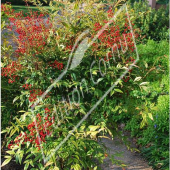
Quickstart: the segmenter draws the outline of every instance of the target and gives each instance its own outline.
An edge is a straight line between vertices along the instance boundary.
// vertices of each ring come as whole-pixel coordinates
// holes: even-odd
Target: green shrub
[[[27,4],[32,5],[33,5],[33,4],[29,2],[24,0],[2,0],[1,3],[5,3],[8,2],[12,4],[13,5],[26,5],[26,2],[28,3]],[[39,0],[40,3],[44,5],[49,5],[49,0],[45,1],[47,0]]]
[[[142,77],[143,81],[150,83],[142,86],[138,89],[137,88],[131,92],[130,98],[128,103],[132,102],[134,106],[134,110],[127,112],[132,116],[126,123],[126,129],[131,131],[131,135],[138,137],[138,145],[142,146],[141,150],[143,154],[148,160],[150,165],[151,165],[156,169],[168,169],[168,165],[169,159],[168,153],[169,137],[168,138],[169,130],[169,121],[168,123],[169,115],[169,100],[168,96],[169,92],[168,71],[168,41],[162,41],[159,43],[149,40],[146,45],[138,45],[139,53],[142,57],[139,63],[140,68],[139,77]]]
[[[91,2],[85,8],[83,12],[78,12],[80,4],[76,3],[73,5],[57,2],[54,4],[50,4],[52,11],[49,15],[49,20],[44,20],[45,8],[41,7],[42,13],[31,13],[23,20],[24,16],[20,13],[16,13],[10,19],[14,26],[13,28],[19,35],[16,39],[19,47],[15,52],[16,56],[14,61],[7,57],[2,60],[3,66],[2,70],[3,84],[7,83],[11,87],[15,86],[18,90],[16,96],[9,96],[11,102],[20,108],[19,114],[14,114],[13,121],[3,132],[8,134],[6,146],[8,149],[3,166],[13,159],[19,164],[24,163],[25,169],[43,169],[41,170],[62,169],[67,170],[72,169],[76,170],[85,169],[97,169],[97,163],[102,163],[106,153],[105,147],[97,142],[98,139],[108,133],[112,136],[117,132],[117,123],[114,119],[113,113],[118,110],[114,109],[117,105],[119,110],[125,112],[121,103],[120,94],[124,92],[123,87],[128,86],[122,79],[117,83],[115,88],[111,92],[103,101],[101,105],[94,110],[89,116],[89,118],[76,128],[74,134],[71,130],[75,127],[89,111],[99,100],[103,95],[105,91],[109,89],[125,70],[124,65],[128,67],[134,61],[135,53],[133,40],[129,27],[127,17],[124,12],[116,21],[109,25],[90,47],[87,50],[84,56],[78,56],[83,58],[80,64],[75,66],[67,62],[77,63],[72,57],[70,61],[69,58],[76,39],[87,29],[91,31],[84,38],[90,43],[98,32],[113,16],[113,12],[111,8],[107,13],[102,11],[100,3],[96,9]],[[123,52],[120,42],[125,43],[122,32],[127,40],[127,51]],[[41,99],[42,94],[50,87],[53,82],[54,86],[42,101]],[[43,162],[42,148],[46,157],[54,153],[46,163]],[[66,73],[59,82],[55,82],[56,78],[62,75],[67,67],[69,67]],[[117,57],[118,53],[116,47],[112,47],[116,42],[121,56]],[[84,84],[82,86],[82,77],[86,82],[88,90]],[[113,54],[117,58],[117,63],[112,60]],[[54,23],[59,16],[61,22]],[[72,8],[72,15],[70,18],[70,11],[68,7]],[[62,141],[68,138],[69,135],[69,139],[62,145]],[[81,42],[76,45],[76,51],[78,48]],[[38,102],[33,110],[34,102]],[[55,152],[57,146],[62,146]],[[108,74],[104,74],[106,68]],[[82,51],[81,47],[77,53]],[[73,93],[76,88],[78,92]],[[116,100],[113,100],[114,93]],[[5,109],[3,114],[7,114]],[[111,125],[115,125],[113,130]],[[62,15],[57,14],[60,11]],[[131,75],[130,71],[127,76]],[[130,88],[132,83],[128,85]],[[6,96],[4,96],[4,103]],[[91,77],[95,80],[92,81]]]
[[[139,2],[135,2],[134,4],[130,5],[130,12],[134,22],[134,29],[139,28],[140,30],[140,32],[141,40],[146,42],[146,39],[160,40],[164,39],[168,39],[169,31],[168,32],[169,28],[169,7],[168,5],[166,9],[162,8],[158,9],[159,10],[152,9],[152,8],[148,6],[148,2],[147,0],[143,1],[140,0]]]

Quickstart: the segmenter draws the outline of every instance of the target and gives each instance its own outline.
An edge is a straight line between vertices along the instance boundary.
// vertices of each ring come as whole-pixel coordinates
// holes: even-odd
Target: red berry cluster
[[[125,64],[132,63],[136,60],[132,57],[129,57],[128,61],[127,59],[125,63]]]
[[[30,94],[29,99],[30,102],[35,102],[36,101],[38,96],[41,96],[44,92],[42,90],[38,89],[32,89],[34,90],[30,90]],[[45,98],[49,98],[51,96],[49,95],[50,93],[49,91],[48,95],[45,96]]]
[[[130,78],[128,75],[127,77],[123,77],[124,82],[128,82]]]
[[[36,101],[38,96],[40,96],[44,93],[40,90],[38,90],[32,89],[34,90],[30,90],[30,92],[29,101],[32,102]]]
[[[40,147],[40,145],[42,142],[46,142],[46,137],[52,134],[52,127],[51,127],[54,123],[54,116],[52,119],[47,113],[43,121],[43,117],[38,113],[36,116],[36,120],[31,123],[27,126],[28,131],[29,131],[28,133],[24,132],[23,134],[21,133],[16,137],[14,141],[10,141],[12,142],[8,145],[8,149],[10,149],[15,145],[20,145],[18,144],[22,141],[21,145],[22,144],[26,144],[26,142],[30,142],[31,144],[35,144],[39,151]],[[50,109],[46,108],[45,110],[49,112],[50,112]]]
[[[31,83],[30,85],[28,84],[24,84],[22,87],[26,89],[30,89],[32,87]]]
[[[114,16],[113,9],[111,6],[110,8],[107,12],[108,17],[111,18]]]
[[[98,49],[102,46],[102,47],[105,46],[107,48],[111,48],[113,47],[113,48],[113,51],[117,50],[117,49],[116,45],[114,48],[113,46],[115,45],[113,44],[117,44],[119,50],[121,47],[120,41],[125,48],[126,45],[124,39],[126,39],[128,48],[132,51],[134,50],[134,45],[132,37],[132,33],[127,33],[119,34],[121,33],[120,30],[119,26],[114,26],[114,25],[112,26],[108,29],[103,31],[99,37],[97,38],[101,41],[98,43],[94,43],[93,46],[94,47],[93,51],[97,50]],[[98,31],[102,26],[103,25],[99,26],[101,24],[97,23],[96,22],[97,27],[94,28],[95,31]]]
[[[128,23],[129,22],[127,18],[125,18],[124,21],[125,23],[123,28],[120,28],[115,22],[111,23],[99,36],[98,39],[99,40],[97,43],[93,43],[93,51],[97,51],[104,48],[104,49],[111,48],[114,50],[112,51],[117,51],[117,47],[119,50],[121,47],[121,46],[125,48],[126,44],[128,48],[128,49],[133,52],[134,50],[134,46],[132,33],[130,31],[130,27]],[[113,16],[113,14],[112,9],[109,9],[108,14],[108,21],[105,20],[101,21],[101,23],[98,22],[94,24],[94,31],[95,31],[93,35],[92,34],[92,38],[96,35],[96,31],[97,33],[105,24],[105,23],[109,22],[109,18]],[[136,37],[139,35],[135,34],[135,38]],[[116,44],[117,44],[117,46],[113,46]]]
[[[17,145],[19,146],[19,143],[22,141],[22,143],[21,144],[24,144],[25,142],[28,142],[28,141],[32,142],[33,140],[30,139],[25,131],[23,134],[21,133],[19,134],[20,135],[15,138],[15,140],[10,142],[10,144],[8,145],[8,149],[11,149],[12,148],[12,146]],[[24,139],[24,140],[23,139]],[[23,140],[23,141],[22,140]]]
[[[66,45],[66,50],[70,50],[71,51],[73,47],[72,45]]]
[[[94,24],[94,31],[96,32],[102,28],[102,25],[101,24],[97,22],[97,23]]]
[[[58,70],[62,70],[63,68],[63,63],[59,63],[59,62],[55,60],[54,62],[49,62],[49,66],[53,68],[53,69],[58,68]]]
[[[8,4],[1,4],[1,13],[3,13],[3,12],[8,16],[12,15],[14,12],[14,8],[13,10],[11,6],[8,2]]]
[[[11,14],[12,14],[9,18],[9,19],[11,23],[9,27],[9,28],[18,33],[18,35],[16,38],[16,40],[18,44],[18,48],[16,51],[17,56],[23,56],[23,54],[31,54],[33,57],[37,54],[43,53],[45,50],[48,39],[50,35],[50,32],[54,32],[53,26],[49,18],[45,19],[44,18],[44,14],[36,12],[29,11],[29,12],[25,18],[25,15],[24,17],[22,12],[16,13],[15,14],[12,10]],[[61,63],[55,60],[54,62],[49,63],[48,67],[49,66],[53,68],[54,69],[58,68],[56,69],[62,70],[63,68],[63,63]],[[3,68],[2,71],[2,76],[7,76],[9,71],[9,68]],[[16,75],[14,73],[10,78],[8,82],[11,83],[15,82]],[[31,93],[30,97],[30,101],[34,101],[36,97],[36,95]],[[6,5],[2,5],[3,11],[7,10]],[[25,86],[22,88],[29,89],[27,88],[29,87]],[[11,71],[16,69],[15,68],[11,68]]]
[[[23,14],[19,13],[15,13],[15,17],[12,17],[8,19],[13,23],[13,27],[15,30],[19,35],[17,41],[19,46],[16,52],[20,54],[21,53],[22,54],[27,53],[25,54],[30,54],[30,52],[34,52],[36,54],[42,53],[45,45],[46,45],[50,30],[52,30],[52,23],[50,23],[49,17],[46,21],[43,17],[45,16],[42,14],[38,14],[37,10],[36,12],[32,12],[31,11],[30,16],[24,17]]]
[[[8,83],[12,83],[15,82],[16,77],[19,77],[15,74],[18,72],[22,69],[22,65],[18,64],[16,61],[12,61],[12,63],[8,65],[7,66],[2,68],[1,71],[1,76],[4,77],[9,77],[8,82]]]
[[[48,113],[44,118],[45,119],[44,122],[42,118],[43,118],[40,114],[36,114],[38,115],[36,116],[38,120],[33,122],[27,126],[28,130],[29,130],[30,134],[36,145],[36,147],[40,148],[40,146],[39,146],[41,142],[46,142],[45,137],[51,135],[52,131],[51,132],[52,128],[53,127],[51,127],[53,123],[52,118],[51,119]],[[37,134],[38,131],[39,137],[35,137]],[[37,129],[36,131],[36,127],[37,125]]]
[[[128,61],[127,59],[125,63],[126,64],[132,63],[136,60],[132,57],[129,57]],[[130,76],[126,76],[128,77],[123,77],[124,82],[128,82],[130,80]],[[132,69],[128,71],[130,72],[128,73],[132,73]]]
[[[50,109],[46,108],[45,109],[45,113],[49,113],[50,111]]]

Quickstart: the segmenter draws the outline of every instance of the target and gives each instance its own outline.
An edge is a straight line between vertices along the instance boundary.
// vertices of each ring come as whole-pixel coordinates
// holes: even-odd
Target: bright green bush
[[[168,136],[169,132],[169,126],[167,122],[168,122],[169,118],[169,96],[167,95],[160,95],[158,98],[157,104],[156,107],[157,109],[154,113],[153,111],[154,119],[153,121],[148,120],[148,125],[147,129],[143,132],[143,137],[138,141],[144,146],[145,146],[149,144],[150,145],[148,149],[148,147],[144,147],[142,150],[143,155],[148,159],[150,164],[152,164],[155,169],[168,169],[169,165],[169,151],[168,153],[169,140]]]
[[[148,6],[148,2],[147,0],[143,1],[141,0],[138,2],[136,2],[131,5],[131,13],[135,26],[134,24],[134,29],[139,28],[139,33],[141,37],[141,40],[146,42],[148,38],[149,39],[158,40],[158,41],[164,39],[168,39],[169,31],[169,17],[168,19],[169,13],[169,8],[168,4],[166,9],[162,8],[158,9],[159,10],[152,9],[152,8]]]
[[[141,86],[140,89],[136,89],[132,91],[128,103],[133,103],[134,107],[134,110],[128,110],[128,112],[132,117],[127,121],[126,119],[126,129],[131,131],[131,135],[138,137],[138,144],[142,147],[142,151],[143,155],[147,158],[150,164],[156,169],[168,169],[169,155],[168,157],[169,137],[168,138],[169,130],[169,100],[168,96],[169,92],[168,71],[168,46],[169,46],[167,41],[162,41],[159,43],[150,40],[146,45],[138,45],[139,52],[142,57],[139,63],[140,68],[139,77],[142,77],[143,81],[150,83],[143,86]]]

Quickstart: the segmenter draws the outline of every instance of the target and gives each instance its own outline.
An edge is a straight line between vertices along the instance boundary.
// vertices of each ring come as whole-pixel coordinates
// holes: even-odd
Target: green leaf
[[[103,80],[103,78],[99,78],[97,81],[97,83],[98,83]]]
[[[45,169],[41,163],[39,163],[38,166],[40,170],[44,170]]]
[[[98,138],[103,138],[110,139],[110,140],[112,139],[106,136],[98,136]]]
[[[153,120],[153,118],[152,113],[148,113],[149,118],[152,120]]]
[[[141,86],[149,84],[149,82],[143,82],[139,85]]]
[[[7,132],[7,130],[4,130],[0,132],[2,133],[0,134],[5,133]]]
[[[46,167],[54,163],[51,159],[50,161],[49,161],[45,164],[45,168]]]
[[[24,170],[27,170],[29,166],[29,162],[27,162],[24,167]]]
[[[114,89],[114,91],[121,93],[122,93],[124,92],[119,89]]]
[[[100,129],[100,126],[96,126],[90,125],[89,127],[90,131],[94,131],[98,129],[99,127]]]
[[[78,149],[78,146],[76,142],[74,141],[72,141],[72,142],[77,149]]]
[[[75,3],[74,10],[80,9],[79,8],[78,3]]]
[[[29,161],[29,162],[32,167],[34,167],[34,164],[31,158]]]
[[[111,97],[113,95],[115,91],[113,89],[110,94]]]
[[[148,68],[148,64],[146,63],[145,62],[145,67]]]
[[[34,160],[34,162],[35,162],[42,157],[40,156],[42,155],[38,155]]]
[[[72,165],[71,168],[72,169],[77,170],[81,170],[81,168],[79,164],[74,164],[76,165]]]
[[[27,155],[26,160],[32,156],[32,154],[28,154],[30,155]]]
[[[17,100],[18,100],[20,96],[18,96],[14,98],[13,103]]]
[[[75,28],[70,22],[71,28],[74,34],[75,33],[76,35],[77,30],[76,26]]]
[[[20,164],[21,164],[24,152],[23,150],[18,150],[16,154],[16,155],[18,158]]]
[[[10,155],[6,155],[8,156],[6,156],[4,157],[8,159],[12,157]]]
[[[97,75],[97,70],[93,70],[92,73],[93,75]]]
[[[12,150],[8,151],[5,152],[11,155],[14,155],[16,153]]]
[[[24,112],[25,113],[27,111],[22,110],[18,112]]]
[[[14,135],[13,134],[17,131],[17,128],[13,129],[12,128],[10,135],[10,137]]]
[[[3,163],[1,167],[5,166],[6,165],[11,161],[12,157],[11,157],[7,159],[3,162]]]
[[[18,125],[21,125],[22,124],[20,120],[17,118],[16,119],[16,123],[17,121]]]
[[[27,142],[27,148],[30,146],[30,142]]]
[[[65,22],[61,22],[65,27],[69,28],[69,25]]]
[[[28,115],[32,112],[25,112],[25,113],[21,115],[22,120],[25,121],[27,115]]]
[[[70,164],[73,162],[73,159],[69,159],[67,164],[69,165]]]
[[[135,83],[135,81],[139,81],[143,78],[141,77],[136,77],[134,81]]]

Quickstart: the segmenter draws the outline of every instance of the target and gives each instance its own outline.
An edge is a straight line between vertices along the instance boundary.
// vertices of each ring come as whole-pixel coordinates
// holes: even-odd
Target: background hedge
[[[23,0],[2,0],[1,3],[4,3],[9,2],[13,5],[26,5],[26,2]],[[48,5],[50,1],[51,0],[47,0],[47,3],[46,3],[42,0],[39,1],[42,3],[44,4],[42,5]],[[29,3],[27,4],[32,5],[32,3]]]

